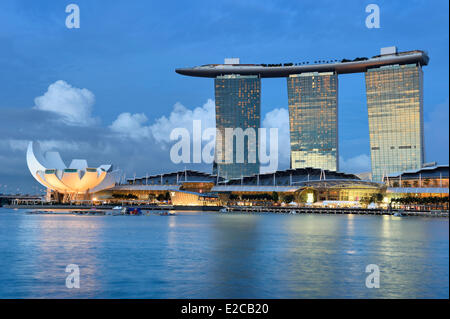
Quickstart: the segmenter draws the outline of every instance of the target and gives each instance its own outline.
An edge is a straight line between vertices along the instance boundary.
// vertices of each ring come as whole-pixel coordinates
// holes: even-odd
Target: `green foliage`
[[[406,196],[408,197],[393,198],[391,199],[391,203],[395,204],[406,205],[442,205],[446,204],[448,205],[449,200],[449,196],[443,197],[434,196],[428,197],[424,197]]]
[[[286,194],[283,198],[283,200],[285,203],[289,203],[291,202],[295,200],[293,199],[295,199],[293,195],[289,194],[287,196]]]
[[[272,197],[273,201],[278,202],[279,198],[279,197],[278,193],[274,191],[272,194]]]
[[[369,196],[365,196],[360,199],[360,203],[364,204],[368,205],[366,204],[374,203],[378,203],[382,202],[384,197],[382,193],[376,193]]]
[[[131,194],[112,194],[112,197],[116,199],[138,199],[138,196]]]
[[[163,201],[170,200],[171,198],[169,192],[164,193],[166,194],[158,194],[156,198],[159,201]]]

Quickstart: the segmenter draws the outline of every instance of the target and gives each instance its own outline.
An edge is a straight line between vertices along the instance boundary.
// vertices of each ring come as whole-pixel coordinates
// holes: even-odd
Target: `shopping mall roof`
[[[420,169],[416,170],[409,170],[402,172],[393,173],[388,175],[388,178],[401,178],[405,180],[407,179],[432,178],[449,178],[449,165],[437,165],[430,167],[424,167]]]

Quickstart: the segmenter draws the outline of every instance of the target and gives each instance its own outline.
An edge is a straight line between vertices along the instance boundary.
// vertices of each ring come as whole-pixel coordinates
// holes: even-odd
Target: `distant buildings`
[[[240,64],[239,59],[230,59],[224,64],[212,64],[189,68],[177,69],[176,72],[183,75],[215,78],[217,128],[221,131],[225,128],[238,128],[259,127],[260,107],[260,78],[287,77],[291,152],[291,168],[311,167],[338,171],[338,74],[365,72],[373,180],[381,181],[384,176],[398,171],[421,168],[424,162],[423,127],[423,81],[422,66],[427,65],[429,60],[426,53],[418,50],[398,53],[395,47],[381,49],[381,54],[370,58],[361,57],[353,60],[329,61],[322,64],[289,63],[281,64]],[[255,165],[247,162],[241,165],[216,165],[214,171],[222,177],[237,178],[241,175],[248,176],[258,171],[259,164]],[[218,148],[216,157],[219,161],[226,151],[235,152],[235,150],[225,150]],[[258,145],[250,147],[258,150]]]
[[[374,201],[387,206],[391,201],[399,205],[405,203],[433,203],[437,209],[448,201],[449,174],[448,165],[432,166],[400,173],[387,175],[382,183],[363,180],[352,174],[314,168],[301,168],[284,170],[262,174],[254,174],[233,179],[197,171],[187,170],[128,179],[124,185],[119,183],[118,170],[112,170],[112,165],[102,165],[97,168],[89,168],[85,160],[73,160],[67,169],[57,152],[48,152],[44,155],[40,150],[38,144],[30,143],[27,153],[27,164],[33,176],[48,189],[46,201],[61,203],[100,203],[118,205],[128,205],[145,204],[152,205],[168,203],[181,206],[204,206],[241,205],[247,206],[288,205],[315,205],[319,206],[340,205],[356,207]],[[14,203],[35,203],[40,199],[17,196],[6,200],[14,199]]]
[[[300,169],[291,169],[270,173],[254,175],[230,180],[202,172],[188,170],[144,177],[129,179],[126,185],[119,185],[96,194],[97,198],[108,201],[115,199],[119,203],[121,198],[126,199],[129,194],[143,202],[149,202],[168,193],[174,204],[183,205],[204,205],[209,206],[226,205],[231,202],[240,201],[242,205],[256,205],[276,201],[307,203],[329,201],[356,202],[379,193],[383,193],[386,187],[383,183],[379,183],[360,180],[356,175],[324,170],[311,168],[302,168]]]

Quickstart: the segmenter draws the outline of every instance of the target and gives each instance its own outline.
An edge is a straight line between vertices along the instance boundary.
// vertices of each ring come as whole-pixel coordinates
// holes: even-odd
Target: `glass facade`
[[[315,72],[313,73],[304,73],[296,75],[291,75],[287,78],[290,130],[291,158],[291,168],[303,168],[310,167],[338,171],[338,78],[337,74],[331,72],[321,73]]]
[[[215,158],[215,162],[213,168],[213,173],[228,179],[237,178],[253,175],[259,173],[258,145],[258,130],[260,127],[260,115],[261,83],[260,78],[256,76],[225,75],[216,77],[215,82],[216,124],[217,133],[216,137]],[[237,129],[241,128],[244,133],[248,133],[242,140],[243,148],[234,136],[232,147],[227,142],[226,133],[226,129]],[[243,161],[239,160],[243,157]]]
[[[376,181],[381,181],[384,175],[414,169],[420,169],[424,161],[423,120],[423,75],[421,67],[415,64],[407,65],[392,65],[369,69],[365,73],[369,128],[371,153],[372,179]]]

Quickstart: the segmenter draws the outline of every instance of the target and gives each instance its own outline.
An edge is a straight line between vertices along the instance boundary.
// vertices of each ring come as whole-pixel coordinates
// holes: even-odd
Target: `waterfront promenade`
[[[403,210],[395,209],[389,210],[377,208],[376,209],[362,208],[333,208],[286,206],[199,206],[156,205],[130,205],[126,207],[138,207],[143,210],[150,210],[163,211],[170,210],[193,211],[220,211],[223,213],[269,213],[292,214],[336,214],[340,215],[344,214],[359,215],[392,215],[400,213],[404,216],[442,217],[449,217],[449,212],[444,210],[430,210],[426,211],[416,210]],[[115,205],[98,205],[94,206],[86,205],[6,205],[5,208],[14,209],[24,209],[55,210],[75,210],[84,209],[111,210]]]

